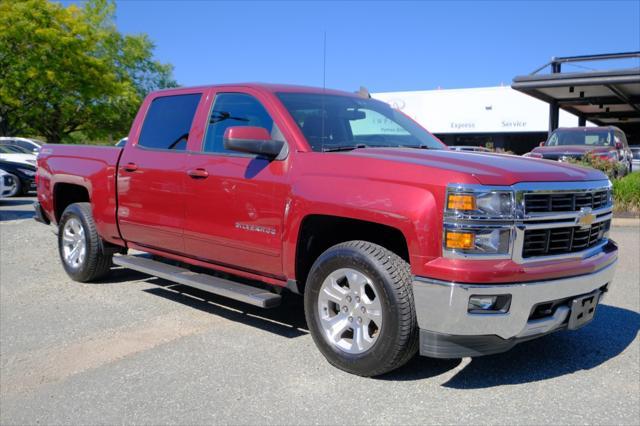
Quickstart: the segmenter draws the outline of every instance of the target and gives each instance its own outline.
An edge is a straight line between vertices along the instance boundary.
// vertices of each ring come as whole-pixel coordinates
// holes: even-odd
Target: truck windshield
[[[550,146],[584,145],[595,146],[613,146],[613,140],[611,136],[611,132],[607,129],[599,129],[587,130],[580,129],[576,130],[557,130],[549,139],[545,145]]]
[[[312,149],[316,151],[336,151],[367,147],[394,147],[443,149],[443,144],[417,124],[400,112],[393,109],[387,104],[376,100],[347,96],[310,93],[285,93],[276,94],[298,125]]]

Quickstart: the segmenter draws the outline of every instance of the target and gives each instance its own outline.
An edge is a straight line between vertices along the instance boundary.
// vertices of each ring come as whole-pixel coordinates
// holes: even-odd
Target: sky
[[[364,85],[371,92],[460,88],[509,85],[514,76],[529,73],[549,61],[551,57],[640,50],[640,0],[624,1],[498,1],[402,2],[398,1],[312,2],[133,1],[117,1],[116,23],[120,31],[127,33],[147,33],[155,43],[157,59],[174,64],[174,75],[180,85],[189,85],[255,81],[323,86],[323,42],[326,32],[326,87],[353,91]],[[599,63],[586,63],[580,65],[598,69]],[[585,69],[569,66],[566,71],[580,71]]]

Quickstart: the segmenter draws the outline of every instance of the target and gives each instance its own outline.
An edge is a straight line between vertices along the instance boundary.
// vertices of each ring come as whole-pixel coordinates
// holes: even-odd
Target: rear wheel
[[[21,183],[18,177],[14,175],[9,173],[8,175],[12,177],[15,184],[12,190],[12,191],[7,194],[6,193],[6,197],[11,197],[19,195],[22,193],[22,188]]]
[[[409,265],[397,255],[378,245],[363,241],[350,241],[330,248],[318,258],[311,269],[305,290],[305,313],[310,331],[317,346],[330,363],[344,371],[363,376],[375,376],[394,370],[407,362],[417,351],[417,326]]]
[[[105,276],[109,273],[112,262],[112,254],[105,252],[104,245],[97,232],[89,203],[75,203],[68,206],[63,213],[59,222],[58,243],[60,257],[64,268],[67,273],[73,280],[81,282],[88,282],[96,280]]]

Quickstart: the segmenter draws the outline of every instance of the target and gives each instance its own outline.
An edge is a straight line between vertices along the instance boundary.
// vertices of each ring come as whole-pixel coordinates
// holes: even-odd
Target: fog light
[[[509,311],[511,300],[511,295],[507,294],[508,295],[473,295],[469,298],[468,309],[468,313],[505,313]]]
[[[469,310],[490,310],[494,305],[497,299],[497,296],[472,296],[469,300]]]

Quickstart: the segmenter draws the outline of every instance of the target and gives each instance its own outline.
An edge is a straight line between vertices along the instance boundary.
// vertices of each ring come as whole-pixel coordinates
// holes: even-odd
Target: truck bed
[[[116,181],[118,161],[122,152],[122,148],[107,146],[73,145],[54,145],[48,144],[43,146],[38,157],[37,179],[38,199],[44,213],[50,221],[56,224],[62,213],[54,204],[54,191],[64,185],[75,185],[80,192],[84,189],[91,202],[98,232],[108,241],[121,244],[121,240],[116,223]]]

